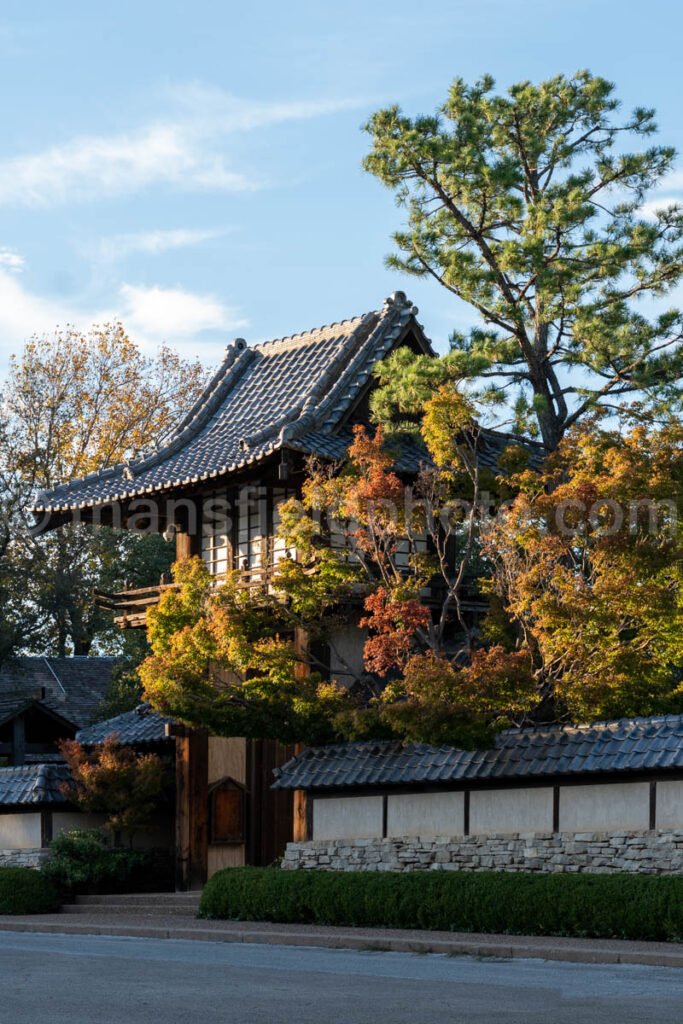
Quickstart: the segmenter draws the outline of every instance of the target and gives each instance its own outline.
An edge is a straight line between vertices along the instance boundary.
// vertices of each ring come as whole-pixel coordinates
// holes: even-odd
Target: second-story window
[[[223,576],[232,566],[232,546],[231,541],[233,509],[226,490],[222,489],[205,496],[202,508],[202,558],[212,576]]]
[[[269,488],[257,485],[245,485],[238,493],[219,490],[204,496],[202,528],[202,557],[212,575],[220,576],[233,569],[249,573],[257,581],[269,567],[286,557],[295,557],[295,553],[278,534],[280,523],[279,505],[295,495],[294,490],[283,488]]]

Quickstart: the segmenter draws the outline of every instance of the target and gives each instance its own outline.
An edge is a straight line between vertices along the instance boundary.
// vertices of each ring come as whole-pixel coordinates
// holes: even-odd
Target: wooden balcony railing
[[[161,585],[132,589],[113,593],[97,590],[94,596],[96,607],[106,611],[114,612],[116,625],[122,628],[144,628],[146,624],[146,614],[148,609],[158,604],[161,596],[165,591],[177,589],[176,584],[159,584]]]
[[[94,602],[97,607],[103,610],[113,612],[115,624],[120,628],[145,628],[147,610],[158,603],[163,593],[178,588],[175,583],[163,583],[159,585],[130,589],[117,592],[95,591]],[[239,586],[247,588],[264,588],[269,586],[276,567],[272,564],[264,567],[254,567],[239,571]],[[216,578],[215,585],[220,586],[220,578]]]

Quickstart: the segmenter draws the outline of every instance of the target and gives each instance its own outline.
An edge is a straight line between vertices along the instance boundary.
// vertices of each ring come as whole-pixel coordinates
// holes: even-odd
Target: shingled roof
[[[446,784],[619,772],[657,771],[683,768],[683,715],[664,716],[600,722],[585,726],[543,727],[501,732],[491,749],[471,751],[417,744],[402,745],[390,742],[358,742],[308,749],[275,771],[275,789],[329,790],[367,786],[393,786]]]
[[[44,690],[44,698],[39,702],[78,727],[90,724],[107,692],[112,672],[116,662],[115,657],[76,657],[54,658],[27,656],[8,659],[0,663],[0,701],[18,702],[36,700]]]
[[[78,732],[76,739],[86,746],[100,744],[113,734],[123,744],[162,744],[174,742],[166,734],[166,725],[174,723],[172,719],[157,714],[146,704],[142,704],[133,710],[94,724]]]
[[[84,509],[212,479],[257,463],[280,449],[290,449],[327,457],[330,449],[345,451],[350,435],[339,440],[337,436],[345,418],[371,378],[374,366],[410,332],[424,352],[432,353],[431,346],[415,318],[417,311],[401,291],[387,298],[382,309],[293,336],[249,347],[240,338],[228,347],[224,361],[200,399],[157,450],[129,464],[105,469],[38,495],[33,511],[42,514]]]
[[[71,777],[67,765],[51,764],[37,764],[18,767],[0,768],[0,806],[20,806],[42,804],[67,803],[68,801],[61,788]]]

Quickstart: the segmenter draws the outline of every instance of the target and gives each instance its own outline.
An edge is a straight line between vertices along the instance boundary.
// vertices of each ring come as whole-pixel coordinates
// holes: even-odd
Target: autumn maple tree
[[[518,476],[519,496],[486,523],[483,532],[484,552],[492,569],[488,584],[493,598],[505,612],[506,643],[530,654],[541,705],[546,715],[577,720],[652,713],[683,708],[683,533],[680,516],[683,509],[683,428],[677,419],[649,430],[639,424],[624,433],[595,422],[570,432],[540,474],[527,472]]]
[[[120,834],[126,835],[131,843],[135,833],[149,827],[151,817],[159,805],[168,784],[164,762],[158,755],[151,753],[140,753],[128,746],[122,745],[113,734],[91,751],[72,739],[60,743],[60,751],[70,769],[71,780],[63,785],[63,793],[83,811],[105,815],[104,827],[116,837]]]

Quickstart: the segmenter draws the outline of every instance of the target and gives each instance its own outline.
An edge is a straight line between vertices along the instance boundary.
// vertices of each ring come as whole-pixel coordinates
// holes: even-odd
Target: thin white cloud
[[[671,206],[676,204],[680,205],[682,201],[681,197],[671,196],[667,195],[647,201],[638,209],[643,219],[655,221],[657,218],[657,213],[666,209]]]
[[[180,339],[187,339],[207,331],[229,331],[246,326],[246,322],[235,309],[225,305],[215,296],[192,293],[178,288],[146,287],[124,284],[121,288],[121,303],[120,316],[133,337],[150,338],[157,341],[166,340],[170,343]]]
[[[12,271],[17,272],[22,271],[25,265],[25,260],[20,254],[13,250],[8,248],[0,248],[0,267],[4,267]]]
[[[136,135],[104,136],[88,136],[77,138],[65,145],[33,154],[0,161],[0,204],[16,203],[34,206],[45,206],[74,199],[79,200],[108,197],[134,192],[154,184],[186,189],[195,188],[237,192],[251,189],[256,185],[242,174],[232,171],[220,156],[204,153],[192,143],[191,133],[177,125],[152,126]]]
[[[77,136],[63,144],[32,153],[0,159],[0,204],[17,204],[40,206],[128,194],[155,185],[185,191],[243,192],[262,187],[265,182],[233,168],[222,150],[231,135],[285,122],[312,118],[359,106],[355,100],[300,102],[254,102],[195,84],[173,90],[171,95],[175,110],[172,116],[123,134]]]
[[[186,357],[198,356],[209,361],[216,361],[231,332],[242,329],[247,323],[242,315],[215,296],[190,292],[179,288],[145,287],[126,284],[121,287],[115,308],[103,309],[90,306],[85,302],[70,304],[47,298],[26,287],[20,277],[0,265],[0,374],[11,354],[20,352],[29,337],[49,332],[69,324],[80,330],[87,330],[92,324],[102,324],[118,318],[122,321],[131,338],[149,353],[165,341]]]
[[[102,239],[97,247],[99,256],[108,261],[116,261],[131,254],[140,253],[155,255],[178,249],[196,246],[223,236],[227,233],[228,228],[209,228],[207,229],[163,229],[144,232],[124,233]]]

